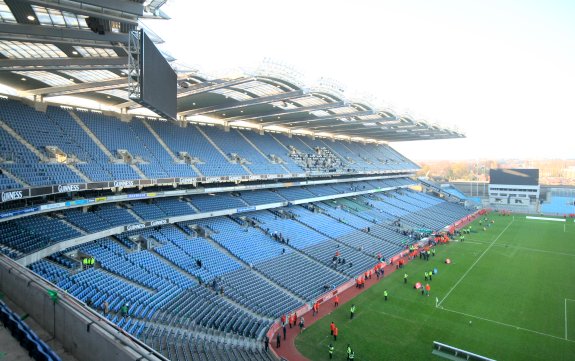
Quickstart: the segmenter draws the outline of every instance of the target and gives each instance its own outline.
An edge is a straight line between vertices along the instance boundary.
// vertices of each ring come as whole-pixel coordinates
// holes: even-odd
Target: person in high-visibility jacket
[[[384,298],[386,302],[388,299],[388,293],[387,289],[385,290],[384,291]]]
[[[338,307],[339,305],[339,295],[336,295],[334,301],[334,307]]]
[[[356,309],[356,306],[353,304],[350,309],[350,319],[353,319]]]
[[[408,275],[407,273],[404,273],[404,284],[406,284],[407,283]]]
[[[337,339],[338,334],[338,330],[337,325],[334,329],[333,335],[334,337],[334,341],[338,340]]]
[[[332,321],[330,325],[331,336],[332,335],[334,334],[335,325],[336,324]]]
[[[330,343],[328,347],[329,357],[331,359],[333,358],[334,346]]]
[[[425,270],[424,275],[425,281],[429,280],[428,279],[428,272],[426,271]]]

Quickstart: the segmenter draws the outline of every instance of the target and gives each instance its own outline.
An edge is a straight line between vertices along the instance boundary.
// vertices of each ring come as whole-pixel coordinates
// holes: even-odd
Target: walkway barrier
[[[455,361],[462,360],[485,361],[496,361],[496,360],[479,355],[475,354],[471,352],[460,349],[435,341],[434,340],[432,354],[448,359]]]

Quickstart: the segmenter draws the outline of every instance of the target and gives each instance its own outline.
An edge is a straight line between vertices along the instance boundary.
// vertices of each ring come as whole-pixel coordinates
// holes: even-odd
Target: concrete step
[[[230,159],[219,147],[201,128],[200,126],[196,126],[196,128],[208,141],[229,163],[232,163]]]
[[[75,165],[71,164],[66,164],[67,167],[72,171],[86,182],[91,182],[93,181],[89,178],[78,169]]]
[[[49,159],[30,143],[22,137],[13,129],[7,124],[4,121],[0,120],[0,127],[26,147],[29,150],[35,154],[40,160],[44,162],[48,162],[50,160]]]
[[[67,111],[70,115],[76,122],[92,140],[112,162],[118,161],[117,160],[113,155],[106,147],[96,136],[86,125],[82,120],[74,111],[70,110]]]
[[[143,179],[148,179],[148,178],[136,165],[132,164],[130,164],[130,167]]]
[[[13,180],[23,185],[23,187],[30,187],[30,184],[29,184],[5,169],[2,169],[2,173]]]
[[[135,212],[131,209],[129,208],[125,208],[128,212],[129,213],[133,216],[140,222],[144,222],[146,221],[142,218]]]
[[[302,303],[306,303],[306,300],[293,293],[292,291],[278,284],[261,272],[254,269],[246,262],[236,256],[211,238],[207,238],[214,247],[227,255],[231,258],[242,264],[256,274],[265,281],[270,284],[282,290],[283,292],[288,294]]]
[[[259,153],[265,158],[269,161],[269,157],[265,154],[253,143],[242,133],[239,130],[235,129],[234,129],[230,131],[232,131],[236,132],[248,143]]]
[[[143,120],[142,121],[142,122],[149,131],[156,139],[158,142],[176,163],[181,163],[181,161],[172,151],[156,132],[150,125],[147,121]]]

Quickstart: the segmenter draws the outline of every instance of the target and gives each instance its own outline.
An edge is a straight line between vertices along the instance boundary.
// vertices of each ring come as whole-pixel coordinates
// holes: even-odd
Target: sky
[[[413,160],[468,159],[526,159],[575,159],[575,1],[565,0],[436,0],[368,0],[356,1],[324,0],[279,2],[267,0],[214,0],[206,1],[170,0],[162,8],[172,19],[147,21],[147,25],[166,41],[159,47],[175,56],[179,62],[208,74],[223,75],[254,69],[266,58],[293,68],[311,85],[323,76],[343,84],[346,96],[364,98],[402,114],[458,130],[466,135],[466,139],[393,143],[392,146]]]

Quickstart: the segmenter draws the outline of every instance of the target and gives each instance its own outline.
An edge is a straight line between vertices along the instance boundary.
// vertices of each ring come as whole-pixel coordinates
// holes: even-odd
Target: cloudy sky
[[[467,139],[418,142],[394,143],[394,147],[413,159],[542,158],[575,158],[575,0],[436,0],[370,0],[356,1],[324,0],[279,2],[266,0],[214,0],[206,1],[170,0],[162,9],[173,18],[168,21],[148,21],[148,25],[166,41],[161,47],[186,64],[207,74],[224,75],[243,70],[253,70],[266,58],[291,66],[304,76],[308,85],[323,76],[344,84],[346,95],[367,97],[395,110],[431,122],[458,129],[467,135]]]

